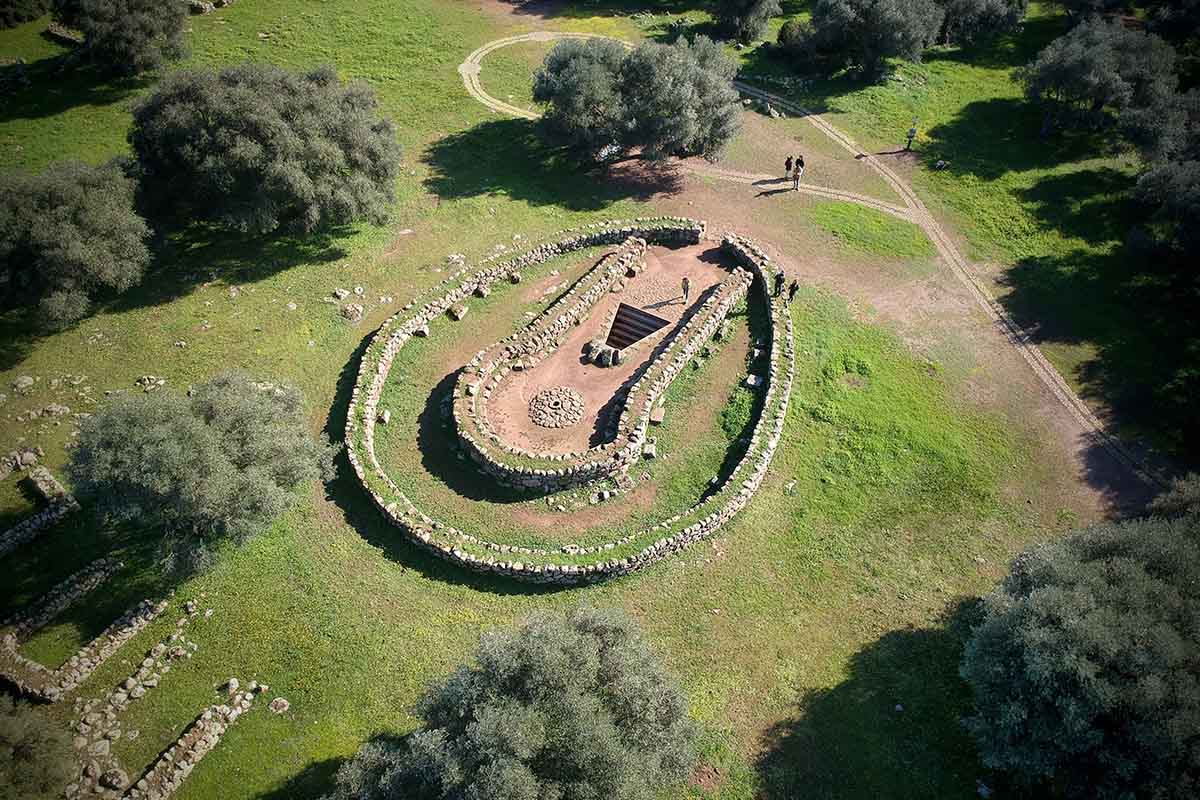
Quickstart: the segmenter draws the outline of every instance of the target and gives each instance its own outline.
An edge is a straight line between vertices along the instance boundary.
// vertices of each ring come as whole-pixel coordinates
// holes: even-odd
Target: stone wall
[[[466,267],[440,286],[449,290],[410,316],[404,311],[381,326],[364,355],[351,401],[346,428],[348,457],[357,477],[381,512],[414,542],[445,559],[475,571],[508,576],[518,580],[564,585],[628,574],[712,534],[745,507],[761,484],[783,431],[795,365],[791,321],[783,305],[769,294],[769,258],[756,244],[736,236],[726,236],[721,245],[749,274],[751,302],[761,303],[771,320],[764,400],[745,454],[720,486],[703,501],[663,522],[615,541],[582,548],[568,546],[556,552],[489,542],[435,520],[414,506],[381,467],[374,452],[373,433],[379,397],[396,353],[412,335],[430,335],[429,322],[479,287],[550,257],[595,244],[611,244],[634,235],[656,242],[652,224],[670,228],[676,237],[680,231],[696,232],[692,243],[702,235],[704,224],[684,219],[673,218],[589,225],[590,234],[569,236],[557,242],[541,245],[495,267],[485,266],[471,275]],[[680,340],[687,343],[648,384],[644,414],[650,415],[656,387],[663,388],[691,358],[690,350],[701,346],[725,317],[713,316]],[[604,554],[644,540],[653,542],[629,556],[603,558]]]
[[[631,263],[618,252],[614,269],[601,262],[608,273],[551,323],[544,338],[536,327],[529,339],[532,347],[525,347],[525,337],[518,334],[510,344],[502,342],[476,356],[461,375],[452,400],[454,421],[461,446],[482,470],[504,484],[542,492],[561,490],[624,475],[640,460],[652,408],[684,365],[713,333],[744,294],[751,278],[749,273],[739,269],[719,286],[683,324],[677,327],[664,342],[624,396],[608,442],[585,451],[561,454],[531,452],[505,444],[486,424],[486,401],[518,363],[526,370],[555,349],[573,326],[585,318],[580,308],[588,309],[623,275]]]
[[[44,466],[35,466],[30,468],[27,477],[37,493],[48,503],[47,507],[34,513],[0,535],[0,558],[19,547],[32,540],[70,514],[79,509],[79,504]]]
[[[103,558],[69,577],[37,601],[9,619],[0,630],[0,677],[26,695],[53,702],[82,683],[126,642],[166,609],[166,602],[154,604],[144,600],[116,620],[98,636],[56,669],[51,669],[20,654],[18,649],[22,643],[68,608],[99,587],[123,566],[118,560]]]

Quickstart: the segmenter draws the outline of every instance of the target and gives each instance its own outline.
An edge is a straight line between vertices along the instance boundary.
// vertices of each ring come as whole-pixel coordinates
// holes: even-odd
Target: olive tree
[[[723,35],[744,43],[748,43],[762,36],[768,26],[770,19],[783,13],[779,0],[716,0],[713,13],[719,28]]]
[[[944,12],[940,38],[946,44],[967,44],[1015,30],[1025,18],[1029,0],[938,0]]]
[[[625,110],[619,84],[621,66],[626,56],[626,48],[618,42],[608,39],[567,39],[560,42],[548,53],[542,66],[534,76],[533,99],[548,106],[542,122],[551,133],[569,146],[591,153],[598,153],[625,138]]]
[[[135,74],[158,68],[168,61],[180,59],[188,52],[184,40],[188,6],[178,0],[53,0],[52,11],[58,21],[83,33],[84,39],[79,55],[107,71],[118,74]]]
[[[163,528],[168,567],[185,571],[206,565],[214,545],[223,540],[244,541],[289,506],[295,487],[329,473],[333,450],[309,434],[302,393],[294,388],[257,382],[240,373],[230,371],[193,388],[187,396],[167,390],[113,398],[82,424],[78,442],[71,452],[67,472],[77,493],[90,508],[113,520]]]
[[[7,696],[0,696],[0,800],[37,800],[41,798],[59,797],[75,772],[74,755],[68,730],[50,717],[27,703],[16,701]]]
[[[50,0],[0,0],[0,28],[13,27],[22,23],[39,18],[48,12],[50,5]]]
[[[564,41],[553,47],[535,78],[535,99],[548,105],[543,121],[548,135],[597,159],[639,147],[644,156],[652,159],[675,155],[702,155],[713,160],[738,131],[740,124],[738,94],[731,84],[737,68],[716,43],[701,36],[692,41],[681,39],[670,45],[645,43],[629,52],[617,43],[602,40]]]
[[[404,739],[375,739],[338,771],[336,788],[328,800],[537,800],[541,798],[605,798],[609,800],[653,800],[663,787],[686,779],[695,761],[694,733],[680,689],[645,642],[633,622],[619,612],[581,608],[564,615],[539,613],[516,630],[496,630],[483,635],[473,665],[459,667],[446,681],[431,688],[416,707],[425,724]]]
[[[116,161],[97,168],[78,162],[59,162],[38,175],[12,173],[0,176],[0,289],[8,305],[37,305],[43,327],[58,328],[77,320],[86,314],[94,297],[105,292],[122,292],[140,282],[149,261],[149,228],[134,208],[135,186]]]
[[[1109,23],[1095,17],[1081,23],[1045,47],[1031,63],[1017,72],[1016,77],[1024,86],[1026,97],[1046,107],[1044,132],[1056,127],[1097,127],[1111,120],[1114,114],[1127,109],[1163,107],[1176,89],[1175,52],[1158,36],[1128,29],[1116,22]]]
[[[923,51],[936,41],[942,25],[943,9],[935,0],[816,0],[812,10],[811,27],[793,27],[784,37],[785,48],[816,58],[833,68],[852,67],[873,78],[879,78],[885,73],[888,59],[899,58],[915,62],[920,60]]]
[[[141,171],[144,191],[157,204],[243,230],[266,233],[281,229],[307,231],[362,220],[382,224],[393,201],[401,153],[391,121],[379,115],[375,92],[364,83],[341,84],[331,66],[299,73],[268,65],[246,64],[218,70],[185,70],[170,75],[136,107],[129,140]]]
[[[1052,783],[1068,798],[1184,800],[1200,793],[1200,591],[1200,515],[1102,524],[1028,549],[1013,562],[1009,576],[984,601],[984,617],[966,647],[960,671],[975,695],[976,712],[966,721],[987,767],[1008,771],[1034,786]]]
[[[628,144],[642,148],[642,153],[651,159],[673,155],[699,155],[715,161],[724,147],[737,135],[741,123],[739,96],[732,83],[737,67],[712,40],[698,35],[691,43],[681,39],[670,45],[645,43],[633,50],[622,65],[621,84],[627,114]]]

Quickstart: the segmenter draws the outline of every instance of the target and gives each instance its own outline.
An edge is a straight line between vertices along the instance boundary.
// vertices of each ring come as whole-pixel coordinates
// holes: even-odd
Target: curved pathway
[[[814,185],[801,185],[800,190],[810,195],[856,203],[912,222],[923,230],[956,277],[966,288],[975,302],[1001,330],[1010,344],[1020,353],[1038,378],[1072,417],[1087,437],[1100,444],[1115,458],[1146,483],[1161,486],[1165,482],[1117,438],[1074,391],[1040,350],[1026,331],[1009,315],[984,284],[973,275],[967,260],[911,187],[885,163],[862,149],[846,134],[821,117],[790,100],[740,81],[733,84],[743,95],[764,101],[805,119],[847,151],[876,171],[906,204],[903,208],[867,196]],[[537,119],[540,114],[498,100],[487,93],[479,80],[482,59],[497,49],[524,42],[546,42],[561,39],[611,38],[596,34],[539,31],[495,40],[473,51],[458,68],[469,94],[494,111],[531,120]],[[778,176],[752,174],[706,165],[676,162],[684,170],[709,177],[754,185],[779,181]]]

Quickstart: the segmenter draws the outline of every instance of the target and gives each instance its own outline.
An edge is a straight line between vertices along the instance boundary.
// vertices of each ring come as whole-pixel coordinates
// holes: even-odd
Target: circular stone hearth
[[[547,428],[563,428],[576,424],[583,417],[584,403],[582,396],[575,390],[561,385],[540,390],[529,402],[529,417],[537,425]]]

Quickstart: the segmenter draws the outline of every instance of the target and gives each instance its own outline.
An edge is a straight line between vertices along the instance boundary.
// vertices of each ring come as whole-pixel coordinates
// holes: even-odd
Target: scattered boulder
[[[332,293],[334,298],[340,301],[346,299],[350,295],[350,291],[346,289],[342,288],[335,288]]]
[[[276,697],[270,702],[269,707],[271,711],[277,714],[282,714],[289,710],[290,706],[290,702],[286,699],[282,697]]]
[[[661,425],[665,419],[665,407],[662,405],[658,405],[653,408],[649,416],[649,422],[654,425]]]
[[[13,390],[19,394],[28,393],[33,387],[36,380],[32,377],[27,375],[23,375],[16,378],[12,383]]]
[[[461,304],[456,304],[450,307],[449,312],[450,317],[456,321],[461,321],[468,314],[468,306]]]
[[[379,422],[385,425],[389,424],[391,417],[391,411],[386,409],[379,413],[378,418]]]
[[[341,306],[340,313],[344,318],[353,323],[358,323],[363,319],[364,313],[364,308],[361,304],[355,303],[349,303]]]

